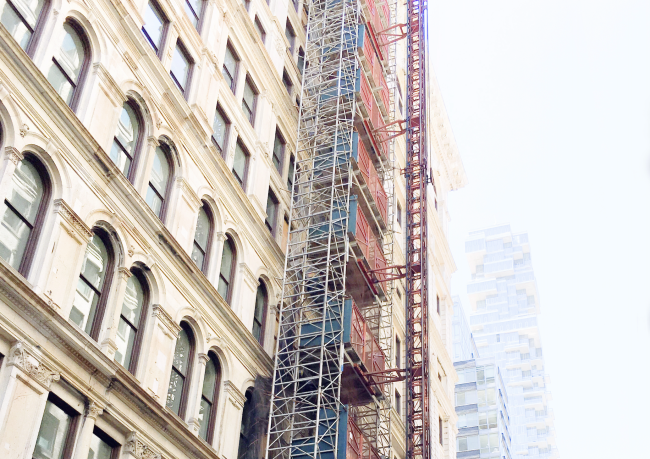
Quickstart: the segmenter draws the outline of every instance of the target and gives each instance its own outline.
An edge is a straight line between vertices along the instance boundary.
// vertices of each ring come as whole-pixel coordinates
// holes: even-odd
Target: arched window
[[[256,453],[253,449],[253,435],[252,429],[254,420],[253,415],[252,390],[248,390],[245,395],[246,399],[243,407],[242,414],[238,454],[238,459],[252,459],[257,457]]]
[[[232,282],[234,278],[234,271],[236,260],[236,255],[235,246],[231,238],[227,237],[224,243],[221,263],[218,287],[218,291],[223,298],[230,304],[232,293]]]
[[[211,245],[212,235],[212,218],[210,210],[205,201],[199,211],[193,245],[191,258],[200,270],[205,273],[207,271],[209,250]]]
[[[0,21],[19,44],[23,50],[27,51],[34,48],[31,45],[34,40],[37,28],[41,25],[43,17],[49,6],[49,2],[45,0],[33,0],[29,1],[21,0],[6,0],[1,9],[0,16]]]
[[[124,104],[119,117],[118,124],[110,154],[112,160],[126,177],[131,179],[132,164],[135,158],[136,153],[140,146],[143,130],[141,120],[138,109],[131,100]]]
[[[52,64],[47,76],[48,80],[59,94],[73,110],[76,106],[80,92],[80,88],[86,73],[90,59],[90,45],[86,35],[82,28],[76,22],[68,21],[63,25],[64,35],[60,48],[55,53],[52,59]]]
[[[268,301],[268,297],[265,285],[261,282],[257,289],[254,312],[252,334],[262,346],[264,338],[264,326],[266,317],[266,313]]]
[[[23,275],[27,275],[34,253],[50,197],[51,189],[49,178],[43,166],[33,155],[26,153],[23,160],[18,164],[13,174],[10,186],[0,213],[0,256]]]
[[[100,228],[93,228],[94,235],[87,246],[78,281],[72,309],[69,316],[71,321],[76,324],[95,340],[99,338],[99,333],[109,292],[114,264],[114,253],[107,232]]]
[[[220,384],[221,380],[221,369],[219,361],[217,357],[213,352],[208,352],[209,359],[206,365],[205,375],[202,388],[199,417],[200,425],[199,436],[209,443],[212,443],[213,435],[215,429],[215,425]]]
[[[162,220],[164,219],[167,198],[169,193],[171,181],[170,178],[173,174],[173,168],[171,160],[171,153],[166,143],[156,147],[152,169],[150,175],[149,184],[146,197],[146,201],[157,216]]]
[[[187,403],[187,399],[189,391],[191,374],[195,351],[195,340],[193,332],[186,322],[182,322],[180,331],[176,343],[166,404],[171,410],[182,418],[184,417]]]
[[[144,332],[149,300],[149,290],[148,285],[141,271],[136,269],[131,269],[132,276],[128,279],[121,310],[116,339],[117,349],[115,355],[115,360],[135,375],[141,345]]]

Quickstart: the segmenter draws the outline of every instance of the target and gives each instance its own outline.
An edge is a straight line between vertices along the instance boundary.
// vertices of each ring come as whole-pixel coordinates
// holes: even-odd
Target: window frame
[[[279,214],[280,206],[280,202],[276,194],[272,189],[270,185],[267,196],[267,210],[268,208],[268,201],[271,200],[275,208],[275,212],[274,221],[270,222],[269,220],[268,211],[265,220],[265,225],[269,230],[272,236],[276,238],[277,229],[278,225],[277,222]]]
[[[93,430],[93,434],[99,438],[111,447],[111,452],[110,459],[118,459],[121,445],[109,435],[101,429],[96,426],[94,426]]]
[[[236,149],[238,145],[244,154],[246,158],[245,167],[244,166],[243,176],[240,184],[243,191],[246,192],[247,185],[248,179],[247,181],[251,155],[249,151],[241,140],[242,139],[238,138],[236,144]],[[231,170],[236,181],[239,182],[236,174],[235,176],[234,165],[234,158],[233,161],[233,166]],[[237,154],[235,150],[235,155]]]
[[[297,67],[301,76],[305,75],[304,74],[304,70],[306,69],[306,57],[305,52],[302,46],[298,46],[298,52],[296,61]]]
[[[157,146],[162,149],[168,162],[169,170],[169,174],[166,188],[164,196],[161,197],[157,190],[151,184],[151,170],[150,168],[147,189],[151,188],[162,201],[161,208],[158,217],[160,221],[164,223],[168,207],[168,203],[172,187],[172,182],[174,181],[175,171],[173,157],[173,151],[172,146],[165,142],[159,142],[161,143]],[[153,211],[154,210],[149,207]]]
[[[214,232],[215,223],[214,215],[210,206],[206,201],[202,200],[202,205],[200,209],[203,209],[207,216],[209,223],[208,234],[206,246],[205,251],[197,244],[196,239],[196,226],[193,238],[193,243],[192,247],[198,247],[203,253],[203,262],[201,267],[196,266],[207,276]],[[198,225],[198,216],[197,218],[197,227]]]
[[[286,70],[286,67],[283,71],[282,79],[283,83],[283,84],[289,96],[291,97],[293,93],[294,84],[290,76]]]
[[[255,127],[257,102],[258,104],[259,91],[257,87],[251,78],[250,74],[247,74],[244,84],[244,92],[242,95],[242,109],[244,109],[244,104],[250,112],[250,116],[245,116],[248,114],[244,111],[245,117],[250,121],[251,126]],[[253,93],[253,102],[252,107],[248,107],[248,105],[245,101],[245,94],[246,86],[249,86]]]
[[[170,64],[170,69],[169,73],[172,80],[177,88],[181,93],[185,99],[187,99],[195,65],[195,62],[191,54],[187,48],[183,43],[179,37],[176,42],[176,45],[174,49],[175,53],[177,49],[183,56],[188,64],[186,80],[184,87],[181,86],[178,80],[174,74]],[[172,63],[173,61],[173,55],[172,57]]]
[[[262,311],[261,322],[259,325],[259,337],[256,337],[257,342],[262,346],[264,345],[264,341],[266,329],[266,325],[267,313],[269,301],[268,289],[263,281],[260,278],[259,283],[257,290],[262,289],[263,293],[264,300],[262,306]],[[255,310],[254,308],[253,321],[253,328],[256,322]],[[257,306],[257,292],[256,290],[255,309]]]
[[[257,30],[257,31],[262,42],[264,45],[266,42],[266,36],[267,34],[265,29],[260,20],[258,15],[255,15],[254,21],[254,25]]]
[[[224,54],[224,59],[222,67],[222,76],[224,71],[227,71],[228,75],[232,80],[229,86],[233,94],[236,94],[237,86],[237,81],[241,62],[241,58],[234,48],[231,41],[228,39],[226,47],[226,53],[230,53],[233,57],[235,62],[235,66],[232,76],[226,67],[225,60],[226,54]],[[224,78],[225,81],[225,75]]]
[[[225,127],[223,147],[219,146],[216,139],[214,137],[214,128],[211,136],[212,141],[224,160],[225,160],[227,156],[228,146],[228,142],[230,131],[232,124],[230,119],[225,113],[220,104],[218,103],[216,108],[215,117],[218,112],[224,121]],[[213,123],[214,126],[214,120]]]
[[[95,312],[88,336],[97,342],[100,333],[109,297],[111,292],[111,288],[116,266],[116,252],[108,231],[102,227],[97,226],[92,229],[93,234],[98,236],[103,243],[106,249],[108,258],[102,286],[100,292],[84,277],[82,272],[79,273],[78,278],[84,281],[87,286],[98,295],[98,300],[96,306]],[[86,256],[86,252],[84,252],[84,261]]]
[[[71,418],[69,426],[65,438],[61,456],[66,459],[71,458],[75,447],[75,443],[77,438],[80,425],[81,414],[73,408],[61,398],[53,392],[49,392],[46,401],[46,407],[48,401],[64,412]],[[36,441],[37,443],[43,421],[42,417],[36,437]],[[36,443],[31,455],[33,458],[36,448]]]
[[[30,227],[30,233],[23,253],[22,258],[17,270],[23,277],[27,277],[31,269],[32,264],[41,233],[43,228],[52,194],[52,185],[49,173],[44,165],[36,155],[28,151],[23,153],[23,159],[20,161],[27,161],[35,168],[43,185],[43,193],[33,225],[31,224],[9,203],[6,197],[3,204],[9,209],[24,223]]]
[[[52,62],[58,69],[72,87],[72,96],[67,104],[74,112],[78,106],[92,58],[92,48],[87,34],[82,25],[72,18],[67,18],[62,25],[68,24],[78,35],[82,44],[84,55],[84,60],[80,68],[79,75],[75,84],[70,77],[57,60],[56,53],[60,48],[60,46],[56,48],[55,53],[52,57]]]
[[[286,147],[287,143],[284,137],[280,131],[279,127],[276,126],[272,155],[272,164],[275,158],[277,158],[278,165],[275,168],[281,176],[284,168],[285,157],[286,153]],[[278,139],[281,146],[281,150],[279,155],[276,155],[276,142]]]
[[[208,421],[206,438],[204,440],[210,445],[214,440],[214,432],[216,428],[216,421],[218,413],[218,407],[220,395],[222,372],[222,367],[217,354],[212,349],[207,352],[208,359],[212,361],[215,365],[216,369],[215,383],[212,403],[208,401],[210,405],[210,412],[207,421]],[[200,387],[200,402],[204,400],[203,387]]]
[[[219,268],[219,278],[218,285],[223,277],[227,284],[227,288],[226,297],[222,298],[230,305],[232,300],[236,271],[237,259],[237,248],[233,238],[229,234],[224,241],[221,253],[221,262]],[[226,244],[229,244],[232,254],[230,277],[227,281],[224,276],[222,276],[223,255],[225,248]]]
[[[295,183],[296,161],[294,154],[290,154],[288,167],[287,174],[287,186],[290,196],[293,191],[293,187]]]
[[[118,125],[116,128],[113,138],[113,143],[117,142],[120,149],[129,157],[131,161],[128,173],[126,177],[129,182],[134,183],[139,159],[143,144],[144,134],[146,126],[144,118],[141,111],[140,106],[133,98],[129,97],[120,109],[123,110],[124,105],[128,105],[133,111],[140,125],[133,151],[133,155],[132,158],[117,138],[116,133],[120,123],[118,115]]]
[[[29,41],[24,49],[25,53],[32,59],[35,51],[43,31],[47,16],[49,15],[52,3],[52,0],[46,0],[42,7],[33,29],[27,22],[24,17],[15,5],[14,6],[13,0],[6,0],[7,5],[12,9],[21,22],[31,33]]]
[[[286,22],[285,29],[285,38],[286,36],[288,43],[289,41],[289,51],[292,57],[294,52],[295,44],[297,37],[297,33],[296,35],[295,29],[291,23],[291,22],[288,17]]]
[[[132,267],[130,271],[132,275],[140,282],[143,292],[143,304],[140,312],[139,325],[137,328],[124,318],[125,322],[133,329],[136,328],[135,333],[135,337],[131,351],[131,357],[129,365],[127,369],[131,374],[135,375],[139,361],[142,344],[146,327],[151,297],[150,287],[145,275],[139,268]],[[120,321],[124,319],[120,308]]]
[[[172,366],[170,374],[170,384],[171,382],[171,373],[176,372],[183,377],[183,387],[181,391],[181,398],[177,415],[182,419],[185,419],[192,380],[196,350],[196,337],[194,331],[187,321],[183,320],[180,324],[180,326],[185,332],[187,334],[190,347],[188,354],[188,363],[187,374],[183,375],[180,371],[175,368],[174,363],[174,358],[172,358]],[[175,355],[175,348],[174,350],[174,357]]]
[[[191,5],[188,0],[185,0],[185,9],[184,7],[185,14],[189,16],[188,12],[186,8],[189,7],[196,16],[196,23],[195,28],[199,34],[201,33],[204,20],[205,13],[207,1],[205,0],[201,0],[201,6],[199,12],[195,12],[193,7]],[[191,22],[191,17],[190,20]]]
[[[237,459],[245,459],[248,449],[252,446],[253,442],[251,441],[250,434],[251,427],[250,416],[253,414],[248,412],[253,410],[253,396],[252,389],[248,388],[245,392],[245,399],[244,405],[242,408],[242,421],[240,429],[239,442],[237,454]],[[246,444],[246,451],[241,451],[242,444]],[[246,428],[246,432],[244,434],[244,427]],[[246,419],[243,416],[249,415]]]
[[[395,410],[399,417],[403,416],[402,415],[401,404],[401,400],[402,396],[397,388],[395,388],[394,396],[395,398]]]
[[[145,24],[142,25],[141,30],[144,34],[145,38],[154,51],[159,60],[162,60],[163,53],[166,43],[169,27],[170,22],[168,16],[164,12],[160,5],[154,0],[148,0],[147,5],[151,5],[153,10],[159,15],[162,19],[163,26],[160,39],[160,43],[158,45],[154,45],[153,41],[147,32],[146,33]]]
[[[401,341],[398,335],[395,335],[395,362],[396,368],[401,368]]]

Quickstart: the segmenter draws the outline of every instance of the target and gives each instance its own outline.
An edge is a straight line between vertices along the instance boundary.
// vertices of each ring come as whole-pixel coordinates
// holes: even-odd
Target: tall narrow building
[[[531,257],[527,233],[512,233],[509,225],[504,225],[471,232],[465,246],[472,277],[467,286],[470,309],[469,323],[481,358],[493,357],[502,374],[508,394],[510,419],[510,430],[512,437],[510,450],[513,458],[537,458],[550,459],[559,457],[555,442],[553,417],[549,379],[545,372],[538,318],[540,311],[540,302]]]

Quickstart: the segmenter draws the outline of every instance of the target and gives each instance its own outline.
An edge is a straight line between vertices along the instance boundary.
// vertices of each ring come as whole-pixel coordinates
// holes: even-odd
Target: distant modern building
[[[458,295],[452,297],[454,313],[452,323],[453,330],[452,334],[453,338],[453,360],[454,362],[474,359],[480,357],[471,331],[470,326]]]
[[[510,447],[511,439],[507,394],[499,368],[494,358],[479,358],[454,363],[459,379],[455,391],[455,399],[456,411],[458,417],[457,454],[457,459],[484,458],[492,458],[511,459]]]
[[[511,439],[510,451],[513,459],[556,459],[559,454],[556,446],[549,380],[546,374],[537,317],[540,312],[538,291],[532,266],[528,235],[524,233],[514,234],[508,224],[472,232],[466,242],[466,247],[472,278],[467,287],[470,309],[469,324],[481,358],[492,358],[500,370],[507,391]]]

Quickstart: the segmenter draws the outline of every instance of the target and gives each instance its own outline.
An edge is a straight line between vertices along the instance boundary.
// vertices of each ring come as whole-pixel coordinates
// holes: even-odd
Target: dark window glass
[[[192,61],[182,44],[178,41],[173,56],[171,65],[170,74],[173,80],[182,93],[186,95],[187,86],[188,84],[192,65]]]
[[[121,310],[116,339],[117,349],[115,355],[115,360],[134,374],[135,373],[139,352],[140,345],[144,329],[144,323],[148,306],[148,288],[144,277],[137,273],[133,273],[133,275],[128,279]]]
[[[221,373],[220,364],[215,354],[211,351],[208,355],[209,359],[207,363],[202,387],[199,417],[200,427],[198,435],[209,443],[212,442],[215,424],[221,377]]]
[[[283,70],[283,81],[285,88],[290,96],[292,93],[293,88],[293,84],[290,77],[285,70],[284,72]]]
[[[279,204],[277,199],[270,188],[267,197],[266,211],[267,217],[266,215],[265,223],[267,227],[270,231],[272,235],[275,235],[275,230],[277,222],[277,216]]]
[[[258,17],[256,16],[255,18],[254,25],[256,29],[258,34],[260,37],[262,42],[264,43],[266,38],[266,33]]]
[[[50,190],[49,183],[40,163],[30,157],[26,157],[17,166],[12,176],[4,203],[0,226],[0,257],[25,276],[29,266],[40,230],[49,198]]]
[[[97,428],[95,428],[91,438],[88,459],[113,459],[113,454],[118,447],[117,443]]]
[[[194,237],[193,248],[191,257],[195,264],[201,271],[205,272],[207,268],[207,257],[209,253],[209,248],[211,240],[212,225],[208,206],[204,203],[202,207],[200,208],[197,220],[197,224]]]
[[[29,1],[21,0],[7,0],[0,9],[0,21],[24,50],[27,50],[34,34],[42,12],[46,10],[45,5],[48,3],[44,0],[33,0]]]
[[[172,365],[172,369],[166,404],[166,406],[181,417],[184,417],[187,397],[189,390],[192,365],[194,358],[194,336],[191,330],[187,324],[183,321],[176,343]]]
[[[229,236],[224,242],[220,270],[218,289],[219,294],[228,302],[230,302],[232,291],[232,282],[234,277],[235,253],[234,244]]]
[[[397,413],[397,414],[401,416],[401,397],[400,393],[396,390],[395,391],[395,409]]]
[[[253,335],[260,344],[263,345],[264,335],[264,323],[266,314],[267,302],[267,298],[266,289],[263,283],[260,282],[260,284],[257,289],[254,314],[254,319],[252,331]]]
[[[90,241],[87,246],[77,286],[73,304],[70,314],[70,320],[81,328],[94,339],[98,337],[107,295],[110,290],[110,281],[114,263],[112,250],[106,234],[103,230],[95,229],[95,234]]]
[[[54,395],[50,394],[45,407],[32,457],[35,459],[63,459],[69,457],[72,451],[76,422],[79,416],[71,408]]]
[[[439,441],[440,445],[443,445],[443,425],[442,420],[439,416]]]
[[[294,180],[295,166],[295,157],[292,155],[290,158],[288,171],[287,178],[287,186],[290,192],[292,192]]]
[[[204,2],[201,0],[185,0],[185,10],[190,20],[194,27],[198,29],[203,9]]]
[[[400,227],[402,227],[402,208],[399,202],[397,204],[397,210],[396,214],[397,222]]]
[[[165,17],[157,6],[150,2],[149,1],[144,13],[144,22],[142,29],[144,35],[153,48],[156,53],[159,53],[160,45],[161,47],[165,26],[167,22]]]
[[[396,336],[395,341],[395,363],[397,368],[401,368],[401,343],[400,339]]]
[[[286,143],[284,139],[280,133],[276,130],[274,142],[273,153],[272,161],[277,171],[281,174],[282,172],[282,166],[284,154]]]
[[[292,55],[293,53],[295,44],[296,36],[295,32],[289,21],[287,21],[285,31],[285,35],[287,38],[290,46],[289,50]]]
[[[440,314],[440,299],[438,295],[436,295],[437,308],[437,312],[439,316]]]
[[[254,447],[253,436],[252,437],[254,420],[253,417],[253,411],[252,394],[250,390],[246,392],[246,400],[243,407],[238,454],[238,459],[252,459],[257,457]]]
[[[304,50],[300,46],[298,53],[297,66],[300,73],[302,75],[304,71],[305,65],[305,55]]]
[[[224,77],[228,85],[231,89],[234,94],[236,91],[236,79],[238,66],[239,62],[239,58],[236,54],[232,48],[230,44],[228,44],[225,55],[224,60],[222,71]]]
[[[242,102],[242,108],[246,117],[252,125],[254,124],[255,112],[256,105],[258,92],[248,77],[245,82],[244,92]]]
[[[154,160],[151,171],[147,193],[145,200],[157,216],[162,219],[169,186],[171,171],[171,167],[169,158],[165,150],[167,146],[158,146],[155,150]]]
[[[63,26],[64,30],[64,36],[60,47],[52,59],[52,64],[47,74],[47,78],[57,92],[65,101],[68,105],[73,106],[73,99],[86,70],[89,53],[86,37],[81,33],[80,28],[73,26],[70,22],[66,22]]]
[[[245,188],[246,180],[246,175],[248,167],[249,156],[240,143],[238,142],[236,146],[232,171],[236,179],[243,188]]]
[[[140,138],[141,130],[141,124],[137,113],[130,102],[128,102],[123,105],[110,154],[112,160],[126,177],[129,177],[131,167]]]
[[[218,105],[213,122],[213,131],[212,138],[214,143],[218,150],[222,153],[226,150],[226,142],[228,133],[230,126],[230,122],[226,116],[223,113]]]

